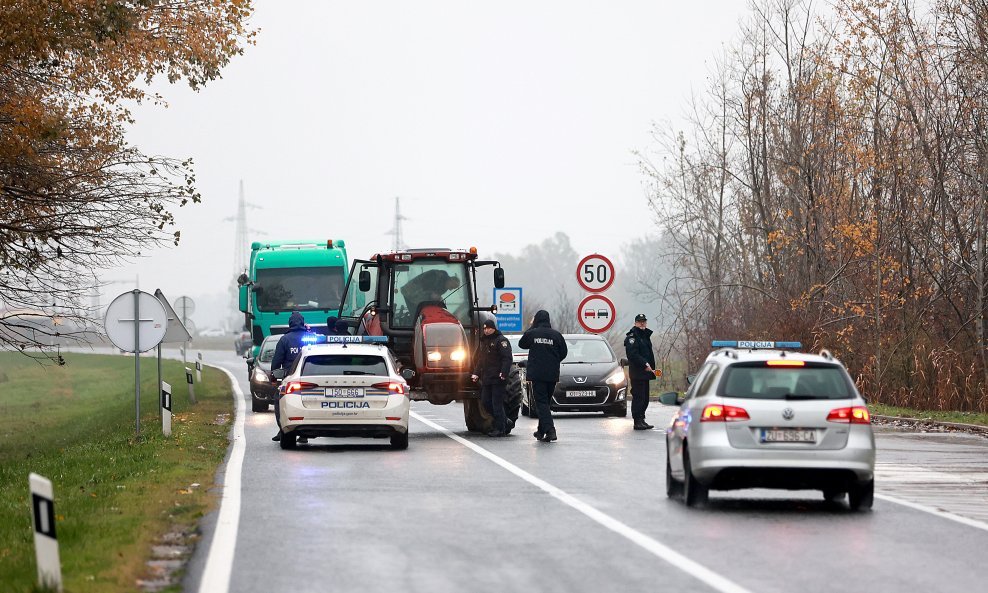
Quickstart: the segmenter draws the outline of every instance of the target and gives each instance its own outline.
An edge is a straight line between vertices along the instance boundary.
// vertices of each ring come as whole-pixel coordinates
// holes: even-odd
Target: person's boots
[[[540,430],[536,430],[533,434],[533,435],[537,440],[541,441],[544,437],[544,433]]]
[[[634,427],[633,425],[634,430],[647,430],[653,427],[645,423],[644,419],[636,418],[634,421]]]
[[[547,431],[540,440],[543,442],[552,442],[557,440],[556,430],[553,428]]]
[[[653,425],[649,424],[643,419],[641,421],[645,429],[653,429],[654,427]]]
[[[277,442],[281,440],[282,436],[282,433],[279,429],[279,431],[273,438],[272,436],[272,441],[273,441]]]

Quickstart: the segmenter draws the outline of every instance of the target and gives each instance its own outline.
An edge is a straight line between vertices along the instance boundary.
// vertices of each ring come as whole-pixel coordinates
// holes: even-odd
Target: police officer
[[[289,330],[279,340],[276,346],[271,365],[272,372],[279,369],[284,369],[286,373],[294,362],[304,345],[303,338],[308,330],[303,317],[298,311],[294,311],[289,318]],[[280,426],[280,409],[279,402],[275,402],[276,423],[279,428],[278,434],[271,439],[274,441],[281,441],[282,433]],[[308,440],[303,437],[297,441],[304,444]]]
[[[519,340],[519,347],[529,350],[526,371],[526,379],[532,383],[539,422],[538,428],[532,436],[543,442],[551,442],[557,440],[549,402],[559,378],[560,362],[566,358],[568,351],[565,340],[559,332],[551,327],[549,312],[540,309],[534,316],[532,325]]]
[[[494,418],[494,429],[488,433],[489,437],[506,437],[509,431],[508,422],[504,407],[507,379],[509,375],[512,362],[512,353],[510,344],[497,328],[493,320],[487,319],[483,324],[483,332],[475,359],[478,365],[471,378],[481,384],[481,401],[483,406]]]
[[[649,381],[655,379],[654,369],[655,361],[650,338],[653,332],[647,328],[647,317],[643,314],[637,314],[634,325],[626,335],[624,343],[629,363],[630,381],[632,400],[632,414],[635,430],[651,430],[653,426],[645,422],[645,416],[649,401]]]

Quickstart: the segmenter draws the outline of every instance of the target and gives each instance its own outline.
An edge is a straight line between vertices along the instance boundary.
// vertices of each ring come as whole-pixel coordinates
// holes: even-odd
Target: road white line
[[[908,501],[895,497],[876,493],[875,498],[883,500],[925,512],[969,526],[988,531],[988,523],[987,523],[964,517],[932,507]]]
[[[245,399],[237,381],[231,372],[221,367],[214,367],[226,373],[231,382],[235,399],[235,419],[233,429],[233,448],[226,468],[217,521],[199,588],[199,593],[224,593],[228,591],[238,533],[241,503],[241,477],[245,448],[244,420],[245,416]]]
[[[410,412],[411,416],[500,466],[529,483],[537,487],[606,528],[626,538],[650,553],[717,590],[724,593],[750,593],[748,590],[629,526],[583,502],[573,496],[516,466],[504,459],[414,412]]]

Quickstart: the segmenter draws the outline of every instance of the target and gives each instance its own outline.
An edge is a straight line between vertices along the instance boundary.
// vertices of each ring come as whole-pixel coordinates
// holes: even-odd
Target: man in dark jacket
[[[504,405],[506,394],[506,382],[510,372],[512,361],[512,353],[510,344],[497,328],[494,320],[486,320],[483,325],[483,332],[475,359],[477,366],[472,375],[472,380],[481,384],[481,400],[484,407],[494,418],[494,429],[487,434],[491,437],[503,437],[508,435],[508,426]]]
[[[276,346],[271,365],[271,372],[280,369],[285,369],[286,374],[293,365],[304,344],[303,337],[307,334],[308,330],[301,312],[294,311],[289,318],[289,330],[281,336]],[[271,440],[280,441],[282,436],[280,428],[280,407],[277,401],[275,406],[276,423],[279,428],[278,434]],[[304,438],[298,442],[306,442]]]
[[[629,363],[630,382],[632,398],[632,414],[635,430],[646,430],[654,428],[645,422],[645,416],[649,401],[649,381],[655,379],[654,368],[655,362],[650,337],[653,332],[647,328],[647,317],[643,314],[638,314],[635,318],[635,324],[627,334],[624,343]]]
[[[566,343],[562,335],[551,327],[548,311],[540,310],[534,316],[532,327],[519,339],[519,347],[529,350],[526,371],[526,379],[532,383],[538,417],[538,429],[533,435],[537,439],[544,442],[556,441],[557,437],[550,409],[550,399],[559,378],[560,362],[566,358],[568,351]]]

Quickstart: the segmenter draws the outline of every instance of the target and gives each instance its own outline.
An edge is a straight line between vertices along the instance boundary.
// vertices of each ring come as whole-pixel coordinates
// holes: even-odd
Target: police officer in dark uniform
[[[635,430],[650,430],[654,426],[645,422],[645,416],[649,401],[649,381],[655,379],[654,367],[655,363],[653,351],[650,338],[653,332],[647,328],[647,318],[643,313],[635,316],[635,324],[627,334],[624,343],[629,363],[630,384],[632,397],[632,414]]]
[[[507,379],[509,375],[512,362],[512,352],[510,344],[497,328],[493,320],[488,319],[483,324],[483,332],[475,359],[478,365],[472,376],[472,380],[481,384],[481,400],[484,407],[494,418],[494,429],[488,433],[488,437],[503,437],[508,435],[509,429],[504,406]]]
[[[279,340],[276,346],[271,365],[271,372],[282,368],[287,372],[294,362],[304,345],[303,338],[308,331],[304,318],[298,311],[294,311],[289,318],[289,330]],[[279,428],[278,434],[271,440],[276,441],[281,441],[282,433],[280,427],[280,409],[279,402],[275,402],[276,423]],[[302,437],[298,442],[305,443],[306,439]]]
[[[551,327],[549,312],[540,309],[534,316],[532,325],[519,340],[519,347],[529,350],[526,371],[526,379],[532,383],[538,417],[538,428],[533,435],[537,439],[544,442],[551,442],[557,440],[549,402],[559,378],[560,362],[566,358],[568,351],[565,340],[559,332]]]

